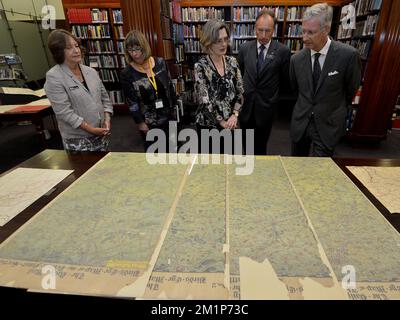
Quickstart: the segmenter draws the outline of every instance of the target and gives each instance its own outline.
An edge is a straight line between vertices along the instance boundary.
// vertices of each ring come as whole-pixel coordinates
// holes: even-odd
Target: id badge
[[[156,100],[155,105],[156,109],[160,109],[163,108],[163,102],[160,98],[159,100]]]

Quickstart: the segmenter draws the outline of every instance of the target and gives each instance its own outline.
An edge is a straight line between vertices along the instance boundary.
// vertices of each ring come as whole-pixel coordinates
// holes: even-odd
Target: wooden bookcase
[[[119,80],[120,71],[125,67],[124,48],[123,44],[124,38],[124,29],[121,9],[119,1],[102,2],[96,1],[91,1],[81,2],[69,0],[63,0],[63,4],[66,20],[66,28],[81,40],[81,44],[85,50],[84,55],[84,64],[92,67],[97,70],[109,94],[114,106],[118,108],[124,108],[125,104]]]
[[[182,19],[184,26],[186,60],[189,71],[187,77],[188,81],[192,76],[191,69],[202,53],[200,48],[199,35],[201,31],[201,26],[209,19],[214,18],[223,19],[231,31],[231,45],[229,54],[236,55],[241,44],[247,41],[255,38],[254,25],[255,27],[255,19],[261,9],[265,8],[274,11],[277,20],[273,37],[291,48],[292,53],[302,49],[301,26],[301,17],[306,7],[320,1],[261,1],[257,0],[239,1],[226,0],[228,1],[183,0],[181,3],[182,9]],[[331,5],[335,7],[335,17],[339,11],[342,1],[326,1]],[[334,36],[335,28],[332,28],[332,36]]]
[[[400,39],[400,1],[382,0],[380,10],[372,9],[360,12],[359,8],[364,5],[364,1],[356,1],[358,31],[353,31],[343,41],[347,42],[360,50],[363,64],[363,74],[362,89],[359,104],[353,106],[348,135],[351,141],[358,142],[379,142],[385,139],[391,126],[392,114],[400,93],[400,61],[399,57]],[[368,28],[361,30],[362,25],[370,23],[371,19],[377,20],[375,25],[373,24]],[[344,5],[353,2],[345,0]]]

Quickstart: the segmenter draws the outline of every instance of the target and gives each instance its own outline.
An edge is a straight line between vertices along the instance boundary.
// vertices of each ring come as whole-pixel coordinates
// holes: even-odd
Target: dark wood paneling
[[[160,8],[158,3],[158,9],[154,7],[154,1],[148,0],[121,0],[121,5],[124,22],[124,24],[126,35],[131,30],[136,29],[143,32],[149,42],[153,55],[162,56],[162,41],[160,45],[158,33],[161,34],[160,17]]]
[[[386,137],[392,112],[396,103],[397,97],[400,93],[400,60],[399,56],[400,52],[400,1],[388,0],[383,0],[380,18],[373,47],[370,58],[368,62],[360,105],[356,117],[352,132],[352,138],[358,140],[381,140]]]

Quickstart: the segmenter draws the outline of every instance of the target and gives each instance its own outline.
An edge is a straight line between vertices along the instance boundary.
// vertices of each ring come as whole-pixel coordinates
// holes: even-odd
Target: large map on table
[[[236,164],[200,164],[195,157],[190,164],[149,165],[144,154],[110,153],[0,246],[0,285],[38,290],[47,289],[45,281],[50,274],[45,271],[54,268],[55,276],[53,291],[86,294],[149,298],[240,299],[381,299],[400,298],[400,235],[334,163],[330,159],[303,158],[255,157],[253,174],[245,176],[236,175]]]

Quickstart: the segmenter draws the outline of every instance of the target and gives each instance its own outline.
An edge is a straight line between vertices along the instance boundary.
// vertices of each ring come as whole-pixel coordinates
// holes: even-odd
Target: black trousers
[[[329,147],[324,144],[316,127],[314,117],[312,116],[306,129],[301,139],[297,142],[292,142],[292,156],[303,157],[313,156],[314,157],[332,157],[334,153],[334,149]]]
[[[246,150],[246,146],[245,131],[247,129],[254,129],[254,155],[267,155],[267,145],[270,135],[272,127],[274,116],[274,108],[271,108],[269,116],[265,120],[262,124],[257,123],[255,116],[254,108],[253,106],[253,110],[248,121],[246,122],[240,121],[240,125],[243,132],[243,136],[244,150]]]

